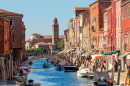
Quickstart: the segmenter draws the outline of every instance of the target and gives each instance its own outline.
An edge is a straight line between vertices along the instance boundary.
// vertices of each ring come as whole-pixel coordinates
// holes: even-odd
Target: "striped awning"
[[[107,55],[118,52],[121,50],[116,50],[114,51],[103,53],[100,55]]]
[[[128,55],[129,53],[130,55],[130,52],[125,52],[125,53],[119,56],[119,60],[120,59]]]
[[[75,55],[78,55],[84,52],[82,49],[81,51],[80,51]]]

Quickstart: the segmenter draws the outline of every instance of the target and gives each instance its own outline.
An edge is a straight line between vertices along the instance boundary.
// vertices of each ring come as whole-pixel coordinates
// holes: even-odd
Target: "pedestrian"
[[[125,73],[127,71],[127,67],[128,65],[125,61]]]
[[[46,48],[45,50],[45,55],[46,53]]]
[[[118,64],[117,61],[113,61],[115,62],[115,70],[117,73],[118,68]]]

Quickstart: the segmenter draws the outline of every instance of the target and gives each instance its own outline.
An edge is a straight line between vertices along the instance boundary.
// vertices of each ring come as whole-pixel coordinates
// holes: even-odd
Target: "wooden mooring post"
[[[117,84],[118,86],[120,83],[120,77],[121,65],[119,65],[118,68],[118,73]]]
[[[16,60],[15,62],[15,76],[16,74],[17,69],[16,66]]]

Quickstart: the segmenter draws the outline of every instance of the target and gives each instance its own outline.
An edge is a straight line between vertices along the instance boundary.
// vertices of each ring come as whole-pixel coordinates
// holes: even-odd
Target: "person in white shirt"
[[[127,63],[125,61],[125,73],[127,70]]]

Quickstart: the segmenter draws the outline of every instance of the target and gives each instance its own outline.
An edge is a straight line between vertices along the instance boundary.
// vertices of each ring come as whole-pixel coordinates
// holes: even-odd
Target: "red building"
[[[111,35],[112,39],[111,38],[112,42],[111,40],[112,43],[111,48],[111,51],[114,51],[116,48],[116,39],[115,41],[116,37],[116,36],[115,23],[116,25],[115,17],[116,19],[115,10],[115,2],[116,1],[112,0],[111,5],[111,16],[112,14],[111,18],[111,22],[112,30],[111,29],[112,35],[111,33],[112,37]]]
[[[6,18],[0,18],[0,53],[3,54],[10,51],[11,49],[11,31],[9,27],[9,24],[10,20]]]
[[[22,26],[22,22],[23,14],[21,14],[13,12],[8,11],[1,9],[0,10],[0,17],[2,17],[6,16],[10,21],[9,25],[10,24],[11,27],[12,25],[13,32],[12,37],[13,35],[12,40],[13,38],[12,43],[12,45],[11,43],[13,50],[14,54],[13,57],[18,59],[21,60],[22,60],[23,56],[22,55],[23,41],[22,43],[23,38],[22,40],[23,35],[22,31],[23,27]]]
[[[24,59],[26,59],[25,56],[25,32],[26,28],[25,27],[24,22],[22,22],[22,47],[23,45],[22,50],[22,55]]]
[[[130,51],[130,45],[129,47],[130,43],[130,0],[122,0],[121,6],[122,8],[121,7],[122,11],[122,50],[123,52]]]
[[[112,39],[112,35],[111,37],[112,32],[111,21],[111,12],[112,14],[111,10],[111,6],[110,6],[104,10],[104,34],[106,34],[106,50],[107,48],[106,52],[110,52],[111,51]],[[105,41],[105,40],[104,39],[104,41]]]

